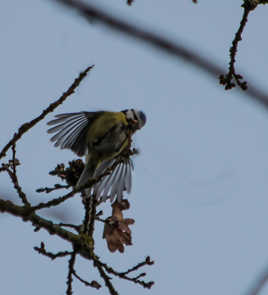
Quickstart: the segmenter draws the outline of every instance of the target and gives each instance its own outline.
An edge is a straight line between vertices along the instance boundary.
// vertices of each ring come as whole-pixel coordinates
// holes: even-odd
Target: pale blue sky
[[[242,93],[234,90],[227,92],[212,78],[182,61],[101,27],[89,24],[81,18],[48,0],[33,0],[19,1],[9,0],[1,5],[0,18],[1,51],[0,60],[0,74],[1,96],[0,120],[1,128],[0,146],[6,143],[21,124],[33,118],[67,89],[77,75],[89,65],[96,64],[95,68],[76,91],[55,113],[105,109],[120,110],[130,107],[143,109],[148,119],[146,127],[137,134],[135,142],[141,153],[135,160],[135,170],[133,176],[133,190],[129,198],[132,207],[126,215],[137,220],[132,228],[134,245],[126,249],[125,254],[112,254],[107,250],[105,241],[101,239],[102,227],[97,228],[96,234],[97,252],[105,262],[110,263],[117,269],[124,270],[149,255],[155,262],[154,266],[146,268],[148,279],[155,281],[155,286],[149,291],[128,282],[114,279],[114,286],[123,294],[183,294],[230,295],[245,294],[257,276],[268,264],[267,212],[268,202],[268,112],[245,98]],[[125,5],[125,1],[110,0],[107,7],[107,1],[98,1],[116,15],[170,37],[227,67],[229,48],[242,15],[241,1],[200,1],[196,6],[189,0],[180,1],[136,0],[131,8]],[[69,245],[43,231],[33,233],[32,227],[10,216],[1,219],[1,293],[6,294],[53,294],[65,294],[66,286],[67,264],[65,259],[52,261],[35,253],[32,248],[45,240],[48,250],[55,251],[68,249]],[[68,162],[76,157],[69,151],[62,151],[53,147],[46,132],[46,122],[53,118],[52,114],[26,134],[17,147],[18,156],[24,166],[18,170],[25,192],[37,201],[49,199],[53,196],[34,193],[37,187],[53,185],[57,180],[47,174],[59,162]],[[267,62],[268,42],[263,30],[267,25],[268,6],[260,6],[250,16],[237,57],[237,66],[245,77],[254,77],[257,84],[267,89]],[[79,223],[84,214],[78,196],[62,205],[70,215],[70,222]],[[90,281],[96,279],[103,285],[91,263],[85,262],[79,259],[76,268],[79,274]],[[99,291],[87,288],[75,281],[73,294],[108,294],[105,286]],[[1,187],[11,193],[9,179],[1,173],[0,178]],[[262,292],[268,295],[268,288]]]

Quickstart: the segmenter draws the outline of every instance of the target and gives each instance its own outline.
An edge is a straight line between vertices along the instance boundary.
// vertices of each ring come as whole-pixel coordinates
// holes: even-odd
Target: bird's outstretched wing
[[[59,114],[54,117],[58,118],[46,123],[49,125],[57,125],[47,130],[48,133],[56,133],[50,140],[55,143],[54,146],[58,147],[58,146],[62,149],[70,149],[74,152],[79,156],[85,155],[87,151],[87,144],[86,137],[90,124],[100,116],[104,111],[100,111],[98,112],[83,112],[73,113]]]
[[[91,190],[91,194],[95,194],[98,201],[99,200],[105,201],[110,198],[111,202],[116,198],[120,202],[123,196],[123,192],[126,191],[130,194],[132,183],[132,171],[134,167],[132,160],[129,157],[119,156],[117,158],[109,160],[103,161],[100,165],[96,170],[93,177],[99,177],[103,173],[109,168],[113,167],[116,163],[118,163],[109,175],[104,176],[98,183],[93,186]]]

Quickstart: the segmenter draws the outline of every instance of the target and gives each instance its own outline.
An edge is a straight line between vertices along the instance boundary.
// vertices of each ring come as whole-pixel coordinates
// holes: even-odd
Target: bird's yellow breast
[[[116,125],[122,123],[125,125],[128,125],[125,115],[121,112],[104,112],[100,117],[96,119],[90,127],[88,131],[87,138],[88,143],[94,142],[96,140],[103,137],[108,131]]]

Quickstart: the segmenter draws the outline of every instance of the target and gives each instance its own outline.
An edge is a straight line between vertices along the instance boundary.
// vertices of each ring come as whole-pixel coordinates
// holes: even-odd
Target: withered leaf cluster
[[[112,204],[112,216],[108,217],[105,221],[104,231],[103,234],[103,238],[106,239],[108,248],[111,252],[115,252],[117,250],[122,253],[124,252],[124,245],[132,245],[131,231],[129,225],[134,224],[135,220],[130,218],[124,218],[123,214],[123,210],[126,210],[130,208],[129,202],[125,199],[120,202],[117,201]]]
[[[67,167],[66,168],[64,164],[59,164],[55,169],[49,172],[50,175],[55,175],[62,179],[63,180],[65,180],[68,185],[75,186],[84,168],[84,164],[82,160],[81,159],[77,159],[69,162],[69,166]]]

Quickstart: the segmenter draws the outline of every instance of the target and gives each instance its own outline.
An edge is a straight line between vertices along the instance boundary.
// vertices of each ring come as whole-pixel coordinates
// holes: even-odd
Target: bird
[[[130,193],[132,184],[132,177],[131,173],[134,168],[133,163],[129,156],[127,157],[123,155],[123,151],[130,148],[132,135],[146,124],[146,116],[143,111],[134,109],[126,109],[118,112],[104,111],[89,112],[85,111],[74,113],[65,113],[56,115],[54,120],[48,122],[47,125],[55,125],[47,130],[48,134],[55,133],[50,140],[54,142],[54,146],[64,149],[69,149],[79,156],[86,156],[86,161],[84,169],[74,188],[78,189],[89,181],[89,179],[97,178],[109,168],[113,168],[111,172],[87,190],[88,194],[94,194],[97,200],[122,200],[124,190]]]

